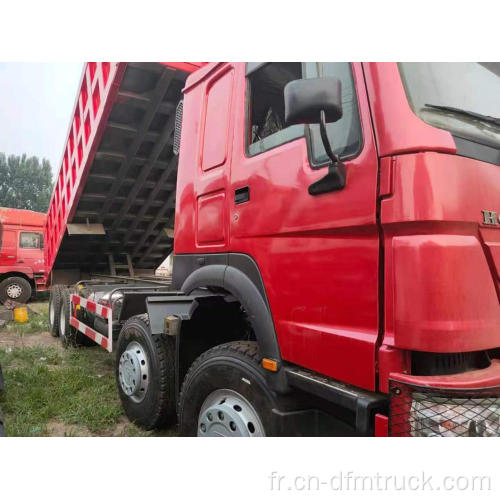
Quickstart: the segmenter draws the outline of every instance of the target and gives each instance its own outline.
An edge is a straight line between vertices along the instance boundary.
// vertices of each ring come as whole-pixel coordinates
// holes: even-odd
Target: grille
[[[183,109],[183,99],[178,104],[176,109],[175,120],[174,136],[173,143],[173,154],[178,155],[180,150],[181,134],[182,125]]]
[[[484,389],[465,390],[451,389],[440,389],[417,386],[391,381],[390,396],[389,436],[430,437],[500,437],[500,387]]]

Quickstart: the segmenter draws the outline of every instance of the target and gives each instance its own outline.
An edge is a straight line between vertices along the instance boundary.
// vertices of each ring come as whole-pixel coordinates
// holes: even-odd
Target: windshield
[[[500,63],[422,63],[399,63],[400,72],[410,105],[415,113],[423,120],[433,126],[448,130],[455,136],[498,148],[500,144],[500,126],[492,122],[491,117],[500,118]],[[439,107],[457,108],[455,110],[439,108]]]

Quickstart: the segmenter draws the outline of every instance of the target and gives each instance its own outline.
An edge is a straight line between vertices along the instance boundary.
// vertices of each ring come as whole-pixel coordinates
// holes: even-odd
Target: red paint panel
[[[483,249],[476,236],[453,234],[425,234],[419,235],[395,236],[392,241],[394,297],[394,346],[402,348],[435,352],[460,352],[487,349],[500,346],[500,309],[495,288]]]
[[[380,414],[376,414],[375,417],[375,437],[388,437],[388,417],[384,415]]]
[[[484,369],[470,371],[452,375],[426,376],[415,376],[398,373],[391,373],[391,379],[414,385],[428,387],[463,389],[500,387],[500,359],[492,359],[490,366]]]
[[[456,153],[455,142],[449,132],[430,126],[419,118],[413,111],[409,105],[398,69],[397,63],[363,63],[371,108],[373,115],[379,155],[385,156],[403,153],[426,151],[439,151],[449,153]]]
[[[206,171],[224,164],[227,156],[230,115],[230,110],[233,80],[233,71],[229,71],[216,80],[208,89],[207,96],[203,146],[202,155],[202,170]]]
[[[497,228],[481,228],[480,231],[481,237],[486,247],[491,258],[492,266],[494,269],[496,280],[500,280],[500,224]]]
[[[224,231],[225,221],[224,215],[225,209],[225,192],[220,192],[199,197],[197,211],[197,240],[198,244],[205,244],[224,243],[225,239],[225,229]]]
[[[453,155],[428,152],[398,156],[393,163],[393,195],[381,201],[381,217],[385,238],[385,344],[411,349],[436,352],[472,351],[500,346],[500,312],[496,263],[490,248],[495,249],[499,229],[482,227],[484,209],[494,209],[498,202],[498,187],[500,183],[500,169],[495,165]]]

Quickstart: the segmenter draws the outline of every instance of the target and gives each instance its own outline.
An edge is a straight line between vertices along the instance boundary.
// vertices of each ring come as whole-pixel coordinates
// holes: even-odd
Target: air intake
[[[175,122],[174,136],[173,147],[173,151],[175,155],[178,155],[180,150],[181,132],[182,125],[183,107],[183,100],[180,100],[178,104],[176,109]]]

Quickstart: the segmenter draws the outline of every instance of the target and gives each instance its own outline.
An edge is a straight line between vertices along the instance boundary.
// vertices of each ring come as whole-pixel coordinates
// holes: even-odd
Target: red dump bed
[[[177,158],[172,151],[176,107],[188,74],[199,68],[203,63],[90,63],[85,65],[63,156],[50,203],[45,231],[47,265],[49,269],[75,269],[101,272],[108,269],[108,255],[129,254],[135,269],[155,269],[170,252],[172,245],[170,229],[173,225]],[[80,229],[69,234],[66,227],[68,223],[88,226],[89,230]],[[96,227],[104,228],[99,233]]]

